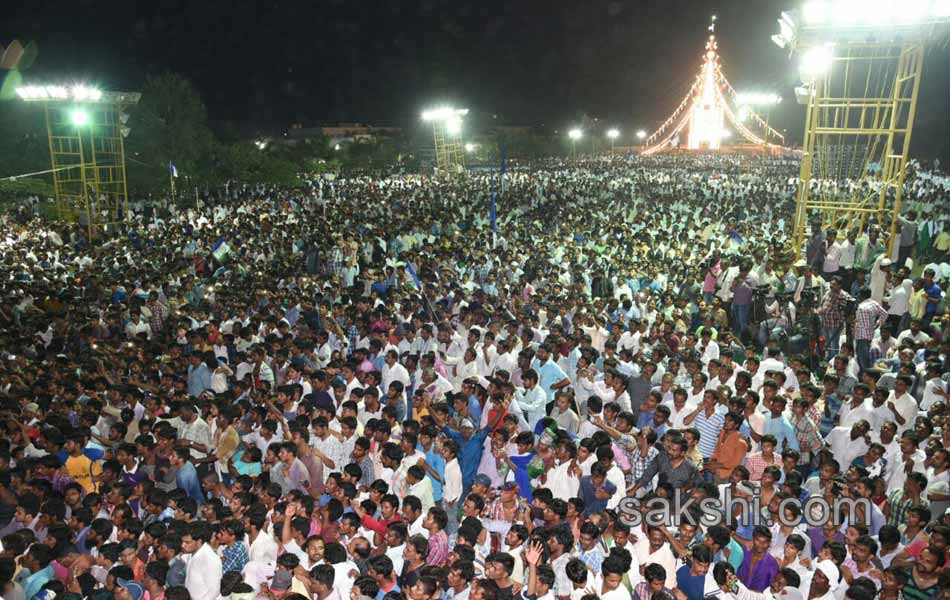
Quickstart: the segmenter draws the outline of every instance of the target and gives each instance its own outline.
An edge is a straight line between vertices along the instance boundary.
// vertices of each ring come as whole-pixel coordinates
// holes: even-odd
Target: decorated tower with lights
[[[767,121],[744,106],[740,117],[737,93],[723,74],[715,32],[716,26],[716,17],[712,16],[701,67],[688,92],[670,116],[660,127],[645,139],[642,154],[648,155],[685,146],[689,150],[720,150],[724,139],[731,134],[727,124],[746,142],[759,146],[784,145],[784,136],[768,126]],[[685,145],[681,139],[681,134],[685,134]],[[768,140],[774,140],[779,144],[770,144]]]
[[[689,115],[688,133],[688,148],[692,150],[707,149],[716,150],[720,148],[724,131],[724,111],[720,105],[719,82],[719,59],[717,51],[718,45],[714,34],[710,34],[706,46],[706,50],[699,87],[693,100]]]

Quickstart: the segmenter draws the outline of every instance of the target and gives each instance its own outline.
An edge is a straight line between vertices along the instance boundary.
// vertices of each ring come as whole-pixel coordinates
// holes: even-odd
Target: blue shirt
[[[610,497],[603,499],[596,498],[596,490],[590,476],[585,476],[581,478],[579,486],[579,496],[584,500],[584,515],[589,516],[595,513],[605,511]],[[616,486],[605,479],[601,487],[605,491],[613,495],[616,491]]]
[[[686,596],[690,600],[702,600],[704,596],[704,591],[705,575],[695,576],[691,574],[691,567],[688,565],[683,565],[676,573],[677,586]]]
[[[738,570],[742,563],[744,558],[744,550],[740,544],[734,539],[730,538],[729,544],[727,546],[730,552],[728,559],[728,563],[735,569]],[[713,560],[716,563],[727,560],[722,549],[714,555]]]
[[[188,462],[177,471],[176,478],[177,487],[185,491],[188,496],[195,500],[198,505],[202,505],[205,501],[196,469],[192,463]]]
[[[440,477],[444,479],[445,462],[440,452],[435,449],[435,444],[433,444],[429,451],[425,451],[421,444],[417,448],[425,453],[425,459],[428,466],[438,473]],[[443,483],[435,478],[426,470],[427,477],[429,477],[433,490],[433,499],[437,504],[442,498]]]
[[[189,365],[188,370],[188,393],[190,397],[196,398],[201,395],[204,391],[211,388],[212,373],[206,364],[203,361],[197,368],[193,365]]]
[[[467,440],[458,432],[448,427],[444,427],[443,432],[459,444],[460,448],[458,458],[463,481],[463,486],[467,488],[471,486],[477,471],[483,449],[483,443],[489,432],[489,428],[485,428],[476,432]]]
[[[925,309],[925,315],[930,315],[935,313],[939,305],[939,301],[941,298],[941,293],[942,291],[939,285],[934,282],[929,286],[924,285],[923,289],[929,298],[933,298],[938,300],[938,302],[926,302]]]
[[[786,449],[790,449],[799,450],[799,443],[795,434],[795,429],[784,415],[777,417],[767,417],[765,422],[764,433],[774,435],[777,441],[776,451],[780,453]],[[783,440],[788,442],[786,447],[783,443]]]
[[[31,575],[24,581],[22,585],[24,592],[24,597],[29,600],[42,589],[45,584],[51,580],[54,574],[53,566],[49,565]]]
[[[384,590],[380,588],[376,596],[376,600],[382,600],[390,592],[400,592],[401,590],[398,584],[394,583],[394,587],[388,591],[384,591]]]
[[[539,385],[544,391],[547,397],[547,401],[550,402],[554,400],[555,390],[551,387],[555,384],[567,378],[567,376],[561,368],[550,357],[542,366],[536,358],[532,367],[537,370],[539,375]]]

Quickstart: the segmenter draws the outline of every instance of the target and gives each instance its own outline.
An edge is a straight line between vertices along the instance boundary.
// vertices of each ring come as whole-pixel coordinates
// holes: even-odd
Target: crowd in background
[[[88,239],[86,227],[42,222],[25,210],[3,216],[0,329],[0,576],[5,600],[362,600],[589,600],[816,599],[885,600],[950,598],[950,413],[947,409],[950,333],[944,290],[950,277],[950,185],[941,172],[916,167],[905,186],[906,203],[889,249],[890,222],[816,223],[800,253],[791,244],[798,164],[787,158],[665,155],[651,158],[541,162],[513,165],[502,182],[487,173],[441,179],[417,175],[315,178],[296,190],[235,183],[185,204],[134,202],[128,223]],[[695,499],[674,523],[640,523],[631,501]],[[697,507],[704,499],[739,498],[762,508],[745,518],[729,507],[710,525]],[[858,509],[819,516],[802,510],[810,499],[853,499]],[[488,209],[496,189],[496,228]]]

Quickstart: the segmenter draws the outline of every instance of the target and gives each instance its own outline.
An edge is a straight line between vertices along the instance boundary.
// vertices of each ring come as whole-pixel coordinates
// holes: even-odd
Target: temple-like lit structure
[[[666,121],[655,131],[645,139],[642,154],[648,155],[665,150],[683,147],[693,150],[718,150],[732,131],[726,128],[727,124],[740,136],[749,143],[761,146],[784,146],[784,138],[780,133],[768,126],[767,120],[749,108],[743,106],[741,118],[738,107],[737,94],[722,72],[715,33],[715,16],[709,28],[710,34],[706,43],[702,67],[686,95]],[[681,138],[686,133],[685,144]]]

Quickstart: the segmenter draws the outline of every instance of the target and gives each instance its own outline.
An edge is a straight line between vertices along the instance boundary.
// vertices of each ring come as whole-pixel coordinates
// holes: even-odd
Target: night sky
[[[309,125],[342,121],[417,127],[419,110],[441,99],[471,108],[474,122],[566,128],[583,113],[620,127],[627,135],[639,128],[652,130],[680,101],[698,70],[710,15],[718,14],[717,30],[725,73],[736,88],[782,92],[786,100],[772,115],[773,124],[799,139],[805,111],[794,103],[795,64],[769,40],[781,10],[795,6],[795,1],[739,0],[729,2],[600,0],[373,0],[271,0],[235,2],[220,0],[156,0],[149,2],[14,0],[6,3],[0,22],[0,44],[15,38],[39,44],[39,58],[25,76],[27,81],[81,78],[111,89],[138,90],[147,75],[172,70],[192,80],[204,98],[212,125],[235,127],[245,134],[282,132],[293,121]],[[928,53],[913,149],[920,155],[950,155],[950,48]]]

